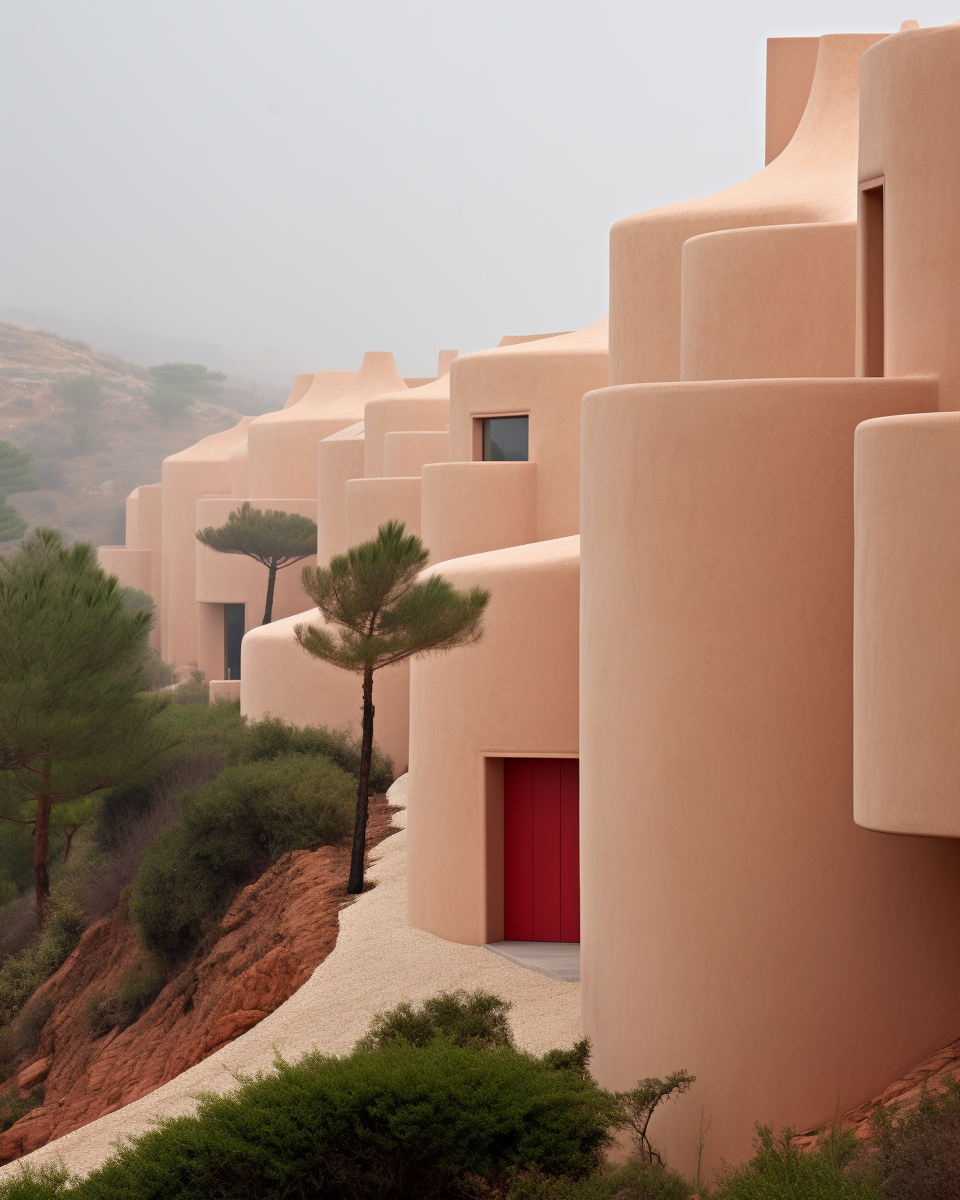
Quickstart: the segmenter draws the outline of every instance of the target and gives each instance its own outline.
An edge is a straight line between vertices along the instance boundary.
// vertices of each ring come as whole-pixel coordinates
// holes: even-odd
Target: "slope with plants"
[[[44,934],[16,940],[25,897],[0,915],[7,923],[6,959],[0,966],[0,1057],[4,1082],[0,1088],[0,1160],[8,1161],[153,1090],[250,1028],[295,992],[336,943],[338,910],[345,903],[348,848],[344,839],[352,821],[358,748],[341,735],[313,729],[299,730],[272,719],[249,726],[235,704],[173,705],[160,715],[174,746],[126,785],[106,794],[68,863],[54,878],[51,920]],[[380,800],[371,832],[371,846],[390,832],[388,810]],[[383,791],[390,780],[390,764],[378,755],[375,762],[377,787]]]
[[[158,378],[135,364],[45,332],[0,322],[0,438],[33,455],[42,490],[12,497],[10,501],[29,525],[55,525],[68,541],[79,538],[100,545],[124,542],[124,500],[131,490],[145,482],[159,482],[162,459],[234,424],[243,415],[254,415],[281,407],[286,397],[274,386],[199,381],[191,395],[191,403],[177,412],[151,410],[147,400],[158,388]],[[93,376],[103,387],[102,402],[90,416],[80,448],[75,413],[70,404],[53,390],[57,382],[70,375]]]

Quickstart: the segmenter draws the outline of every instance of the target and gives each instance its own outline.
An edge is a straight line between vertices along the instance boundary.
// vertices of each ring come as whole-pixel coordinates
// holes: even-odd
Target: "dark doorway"
[[[245,605],[241,603],[226,603],[224,607],[224,628],[225,648],[224,652],[226,679],[231,680],[240,680],[241,644],[245,629]]]
[[[577,759],[505,758],[504,763],[504,940],[516,941],[579,942],[579,764]]]

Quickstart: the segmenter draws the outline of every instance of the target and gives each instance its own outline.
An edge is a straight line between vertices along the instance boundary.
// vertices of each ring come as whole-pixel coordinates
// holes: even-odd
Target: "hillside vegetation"
[[[124,498],[139,484],[159,483],[162,458],[232,425],[244,415],[254,415],[280,407],[286,397],[270,385],[239,385],[237,381],[203,383],[193,391],[193,402],[181,412],[169,417],[151,410],[145,398],[157,387],[158,379],[144,368],[49,333],[0,322],[0,438],[35,456],[34,471],[43,485],[41,490],[9,496],[9,500],[31,527],[42,523],[59,529],[67,541],[86,540],[98,545],[124,542]],[[91,417],[89,431],[78,449],[71,407],[51,388],[68,375],[93,375],[103,386],[103,402]]]

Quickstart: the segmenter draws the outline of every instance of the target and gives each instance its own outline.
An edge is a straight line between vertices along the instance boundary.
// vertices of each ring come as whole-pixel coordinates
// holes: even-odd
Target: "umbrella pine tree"
[[[430,555],[417,535],[406,535],[404,524],[391,521],[379,528],[378,537],[332,558],[328,567],[303,568],[302,584],[325,620],[326,627],[299,623],[294,629],[299,644],[315,657],[362,676],[363,717],[357,805],[348,892],[355,895],[363,890],[369,779],[373,742],[373,675],[378,669],[423,654],[445,651],[475,643],[482,637],[482,618],[490,593],[480,587],[462,593],[439,574],[417,579]]]
[[[317,524],[309,518],[300,514],[271,510],[263,511],[256,509],[247,501],[237,510],[229,514],[228,521],[221,527],[207,527],[196,533],[198,541],[221,553],[242,554],[252,558],[268,568],[267,590],[263,625],[271,623],[275,584],[277,571],[316,553],[317,537]]]

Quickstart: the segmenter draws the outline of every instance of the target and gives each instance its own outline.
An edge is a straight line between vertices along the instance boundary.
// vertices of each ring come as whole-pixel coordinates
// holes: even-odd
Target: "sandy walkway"
[[[114,1142],[123,1135],[143,1131],[155,1116],[171,1116],[191,1111],[198,1091],[226,1092],[235,1085],[228,1071],[252,1072],[271,1068],[276,1050],[291,1060],[314,1048],[334,1055],[347,1052],[365,1031],[373,1014],[405,1000],[418,1001],[441,990],[483,988],[512,1001],[511,1022],[518,1045],[535,1052],[572,1044],[579,1034],[580,984],[559,982],[512,964],[482,948],[451,943],[415,929],[406,922],[406,812],[397,813],[393,822],[402,830],[377,846],[369,876],[378,885],[341,913],[337,947],[290,999],[246,1034],[149,1095],[60,1138],[21,1160],[36,1163],[59,1159],[74,1173],[87,1173],[109,1157]],[[404,776],[389,791],[393,804],[405,804],[406,780]],[[16,1170],[16,1163],[0,1169],[0,1178]]]

